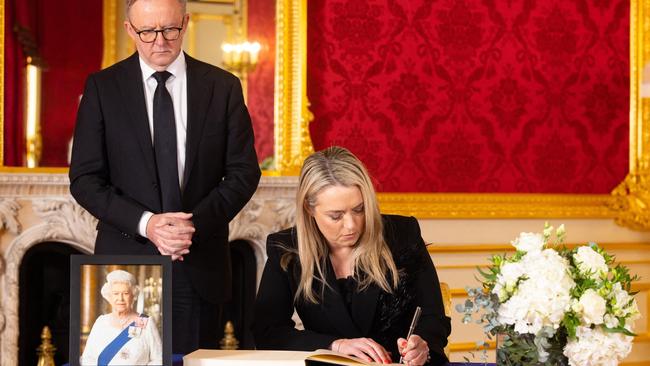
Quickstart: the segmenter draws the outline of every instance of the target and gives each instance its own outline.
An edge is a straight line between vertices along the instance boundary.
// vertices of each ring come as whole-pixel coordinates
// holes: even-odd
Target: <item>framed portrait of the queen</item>
[[[171,365],[171,262],[168,256],[118,256],[79,255],[71,257],[70,364],[83,366],[98,365]]]

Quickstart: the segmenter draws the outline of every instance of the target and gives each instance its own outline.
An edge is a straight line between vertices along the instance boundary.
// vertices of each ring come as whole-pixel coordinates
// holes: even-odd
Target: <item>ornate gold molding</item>
[[[614,199],[610,207],[616,212],[615,221],[620,225],[639,230],[650,230],[650,129],[648,125],[650,121],[650,98],[642,98],[640,91],[644,67],[650,60],[650,1],[645,0],[632,0],[630,4],[630,144],[630,161],[629,172],[626,178],[613,190],[612,195]]]
[[[274,118],[275,124],[274,137],[275,172],[280,175],[297,175],[305,157],[312,153],[313,149],[308,126],[313,118],[312,113],[308,110],[309,105],[306,88],[307,49],[307,0],[278,0],[276,4],[276,66],[275,89]]]
[[[113,64],[117,61],[117,57],[116,52],[117,48],[116,44],[117,38],[117,34],[116,30],[117,24],[117,0],[103,0],[103,41],[102,68],[103,69]]]
[[[5,93],[4,89],[5,61],[4,63],[5,57],[5,4],[4,0],[0,0],[0,24],[3,24],[0,27],[0,165],[4,165],[4,103],[5,99],[4,97]]]
[[[468,219],[521,218],[611,218],[616,213],[610,208],[613,198],[608,195],[558,194],[483,194],[461,193],[379,193],[378,196],[382,212],[412,216],[429,219],[433,218],[444,219],[457,218]]]
[[[473,252],[501,253],[514,252],[515,248],[510,244],[503,243],[499,244],[489,244],[450,244],[444,245],[436,244],[427,246],[428,253],[432,255],[443,254],[453,254]],[[608,251],[621,250],[634,250],[645,251],[650,249],[650,242],[608,242],[606,243],[596,243],[602,248]],[[586,244],[584,243],[565,243],[566,247],[571,249]]]
[[[612,201],[610,206],[615,213],[615,221],[617,224],[637,230],[650,230],[650,177],[647,171],[638,171],[634,172],[630,172],[623,182],[618,185],[612,193]]]

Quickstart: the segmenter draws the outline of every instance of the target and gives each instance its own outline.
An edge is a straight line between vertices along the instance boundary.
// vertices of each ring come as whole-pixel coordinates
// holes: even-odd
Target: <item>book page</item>
[[[184,366],[305,366],[305,358],[309,356],[312,352],[290,351],[269,351],[247,350],[213,350],[201,349],[184,356],[183,361]]]
[[[347,366],[379,365],[383,364],[364,361],[356,357],[343,354],[328,350],[323,349],[312,352],[298,351],[243,350],[213,350],[201,349],[184,356],[183,361],[183,366],[303,366],[313,364],[319,364]],[[400,364],[394,363],[390,365],[398,365]]]
[[[321,349],[314,352],[306,358],[305,363],[306,365],[310,365],[310,361],[314,361],[327,364],[347,366],[372,365],[388,365],[382,363],[370,362],[363,360],[355,356],[348,355],[336,352],[329,350]],[[392,363],[389,365],[401,365],[396,363]]]

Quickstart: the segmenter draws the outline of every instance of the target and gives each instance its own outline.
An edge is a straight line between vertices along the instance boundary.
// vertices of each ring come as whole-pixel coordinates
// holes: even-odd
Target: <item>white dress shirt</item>
[[[167,80],[165,85],[172,99],[173,104],[176,129],[177,145],[177,158],[179,181],[179,187],[183,188],[183,176],[185,164],[187,125],[187,87],[186,64],[183,52],[180,52],[178,57],[165,69],[172,74]],[[147,65],[144,60],[140,58],[140,67],[141,67],[145,98],[150,130],[153,144],[154,129],[153,112],[153,98],[157,86],[157,82],[153,75],[156,70]],[[153,213],[146,210],[139,222],[139,234],[146,237],[146,226]]]

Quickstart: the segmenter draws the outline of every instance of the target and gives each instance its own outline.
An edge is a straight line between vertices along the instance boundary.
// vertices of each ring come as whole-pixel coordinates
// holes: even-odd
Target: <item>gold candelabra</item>
[[[221,47],[223,52],[223,66],[228,70],[240,77],[244,76],[255,68],[258,62],[261,45],[257,42],[247,42],[235,43],[223,43]]]
[[[152,277],[150,277],[145,280],[142,290],[144,297],[144,313],[146,314],[154,321],[158,328],[159,332],[162,332],[161,311],[161,304],[162,284],[162,278],[157,279]]]
[[[234,332],[234,327],[232,321],[227,321],[224,331],[224,338],[220,342],[220,348],[224,350],[237,350],[239,347],[239,342],[236,338]]]
[[[55,352],[57,348],[51,343],[52,338],[50,330],[48,326],[45,326],[42,331],[41,336],[41,345],[37,349],[38,359],[37,366],[55,366],[54,357]]]

